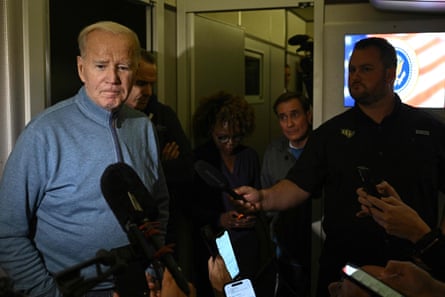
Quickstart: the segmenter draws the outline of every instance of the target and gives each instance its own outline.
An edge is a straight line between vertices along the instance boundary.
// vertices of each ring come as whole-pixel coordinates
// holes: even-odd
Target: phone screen
[[[351,264],[347,264],[347,265],[343,267],[343,272],[348,278],[366,289],[383,297],[402,297],[404,296],[378,279],[356,266]]]
[[[381,196],[379,192],[377,190],[376,185],[382,182],[381,178],[373,174],[370,169],[364,166],[358,166],[357,169],[361,179],[363,186],[364,190],[369,194],[378,198],[382,197]]]
[[[216,243],[218,250],[218,251],[221,256],[232,279],[236,278],[238,276],[239,272],[238,262],[237,261],[236,256],[233,249],[230,238],[229,233],[226,229],[221,235],[216,238]]]
[[[251,282],[249,279],[243,279],[238,281],[227,283],[224,287],[224,292],[226,297],[256,297],[256,295]]]

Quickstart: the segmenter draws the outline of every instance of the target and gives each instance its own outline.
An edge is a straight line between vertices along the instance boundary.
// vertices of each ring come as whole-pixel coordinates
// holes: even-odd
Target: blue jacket
[[[124,105],[114,114],[96,105],[86,94],[82,87],[78,94],[49,108],[30,122],[20,136],[7,162],[0,185],[0,264],[14,281],[16,289],[24,291],[31,296],[55,296],[59,294],[54,281],[51,275],[93,257],[99,249],[110,249],[128,244],[128,238],[110,209],[101,192],[100,179],[103,172],[111,164],[122,161],[133,167],[157,201],[160,214],[161,227],[164,234],[168,218],[168,193],[158,154],[157,138],[152,124],[143,113],[138,112]],[[85,276],[90,277],[95,274],[94,267],[85,271]],[[101,287],[110,287],[110,284],[102,284]]]

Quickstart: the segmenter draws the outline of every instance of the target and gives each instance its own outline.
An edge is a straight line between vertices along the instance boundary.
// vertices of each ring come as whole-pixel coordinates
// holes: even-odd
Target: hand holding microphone
[[[120,224],[123,229],[127,234],[132,245],[136,246],[148,260],[152,260],[153,254],[151,247],[156,251],[165,250],[161,236],[153,231],[148,238],[150,246],[142,230],[146,231],[147,226],[153,226],[151,222],[156,221],[158,214],[158,209],[155,201],[137,174],[131,167],[124,163],[115,163],[106,168],[101,178],[101,187],[103,195]],[[161,262],[167,267],[181,290],[187,295],[191,292],[187,281],[183,275],[181,269],[174,259],[171,253],[163,253],[160,257]]]

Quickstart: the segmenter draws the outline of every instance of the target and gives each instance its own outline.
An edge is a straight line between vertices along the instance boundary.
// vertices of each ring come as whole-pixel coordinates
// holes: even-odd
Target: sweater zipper
[[[118,112],[113,112],[115,113],[112,113],[109,120],[109,124],[111,128],[113,139],[114,144],[116,149],[117,154],[117,158],[118,162],[123,162],[123,157],[121,147],[120,148],[118,137],[116,128],[116,124],[118,119]]]

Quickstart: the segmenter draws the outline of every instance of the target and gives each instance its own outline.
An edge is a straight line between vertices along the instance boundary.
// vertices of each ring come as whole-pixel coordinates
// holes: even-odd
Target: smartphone
[[[243,279],[231,282],[224,285],[224,292],[226,297],[256,297],[256,295],[254,289],[250,280],[246,278],[244,279]]]
[[[380,199],[381,195],[377,190],[376,185],[382,182],[384,180],[381,178],[376,176],[368,167],[364,166],[358,166],[357,168],[364,190],[369,194],[378,198]]]
[[[211,256],[214,257],[218,254],[218,249],[216,245],[216,237],[214,232],[211,226],[210,225],[206,225],[201,228],[201,235],[208,249]]]
[[[149,275],[150,282],[154,285],[156,289],[160,290],[161,288],[164,270],[164,267],[161,262],[155,259],[150,264],[145,270],[146,278],[148,277],[147,274]],[[147,281],[148,283],[148,278]]]
[[[343,267],[342,271],[346,277],[361,287],[370,292],[378,296],[385,297],[404,297],[404,296],[380,280],[369,274],[354,264],[348,263]]]
[[[232,279],[236,279],[240,272],[237,259],[232,245],[229,233],[226,229],[221,234],[216,237],[216,244],[218,252],[221,256]]]

